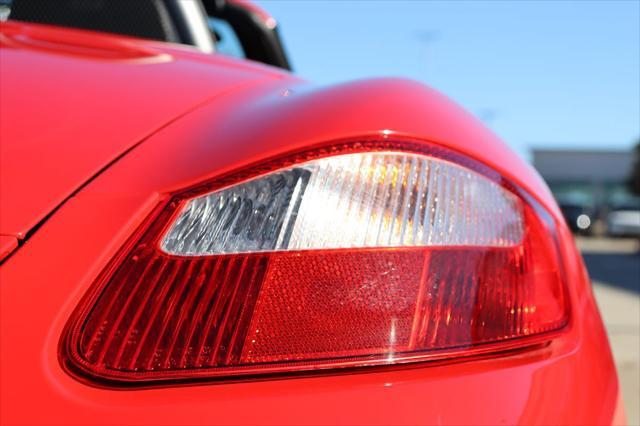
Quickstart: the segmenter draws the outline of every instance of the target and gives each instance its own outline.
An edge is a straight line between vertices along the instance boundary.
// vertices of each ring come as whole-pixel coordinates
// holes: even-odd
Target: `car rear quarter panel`
[[[33,236],[8,259],[0,270],[0,316],[1,418],[3,423],[129,423],[133,424],[204,423],[317,423],[381,424],[420,423],[455,424],[612,423],[618,398],[617,380],[606,336],[589,287],[585,271],[565,225],[560,227],[562,249],[571,286],[572,320],[563,337],[533,349],[447,363],[427,363],[410,367],[327,373],[316,376],[128,390],[103,388],[74,378],[62,368],[58,359],[58,343],[66,321],[97,275],[161,198],[172,191],[277,154],[331,140],[370,135],[405,135],[448,147],[490,165],[534,195],[561,224],[562,218],[551,196],[535,172],[476,121],[439,94],[414,82],[390,79],[358,82],[325,88],[292,81],[275,81],[217,98],[153,135],[68,201]]]

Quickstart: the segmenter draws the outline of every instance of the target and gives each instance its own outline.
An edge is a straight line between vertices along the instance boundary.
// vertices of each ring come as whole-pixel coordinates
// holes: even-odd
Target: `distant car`
[[[574,233],[587,234],[591,233],[595,217],[593,208],[580,204],[570,203],[559,201],[559,206],[566,221],[569,227]]]
[[[618,204],[612,208],[607,217],[607,228],[609,236],[620,237],[640,237],[640,198],[635,198],[629,200],[622,204]]]
[[[619,424],[624,418],[615,366],[582,259],[551,193],[536,172],[479,122],[441,94],[417,82],[400,79],[372,79],[325,86],[311,83],[291,74],[271,17],[247,1],[115,0],[13,0],[8,21],[0,24],[0,424],[451,424]],[[222,20],[236,32],[246,58],[234,59],[219,54],[207,18]],[[330,32],[333,24],[324,18],[310,21]],[[219,29],[218,37],[230,41],[229,32]]]

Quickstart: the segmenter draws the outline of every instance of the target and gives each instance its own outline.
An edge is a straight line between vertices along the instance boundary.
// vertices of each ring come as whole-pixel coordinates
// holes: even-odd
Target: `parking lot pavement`
[[[637,240],[625,239],[583,238],[579,237],[576,242],[581,250],[591,277],[599,308],[608,331],[622,389],[629,425],[640,425],[640,244]]]

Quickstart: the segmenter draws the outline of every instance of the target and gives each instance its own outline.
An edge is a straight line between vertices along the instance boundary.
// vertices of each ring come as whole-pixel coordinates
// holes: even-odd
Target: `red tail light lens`
[[[70,368],[96,378],[124,382],[147,382],[390,364],[456,357],[523,346],[545,340],[568,323],[568,306],[553,221],[533,200],[489,169],[459,155],[423,144],[372,141],[366,144],[346,144],[284,157],[176,194],[162,204],[104,272],[71,319],[61,349],[62,360]]]

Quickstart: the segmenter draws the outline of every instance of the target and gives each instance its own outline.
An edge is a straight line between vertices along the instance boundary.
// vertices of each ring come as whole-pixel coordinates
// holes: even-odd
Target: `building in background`
[[[557,200],[569,224],[575,232],[590,232],[594,231],[594,225],[601,224],[600,230],[604,231],[607,227],[607,217],[609,212],[637,202],[630,193],[628,183],[633,166],[634,158],[631,150],[587,150],[555,149],[532,149],[533,165],[546,181]],[[597,232],[599,226],[595,226]]]

